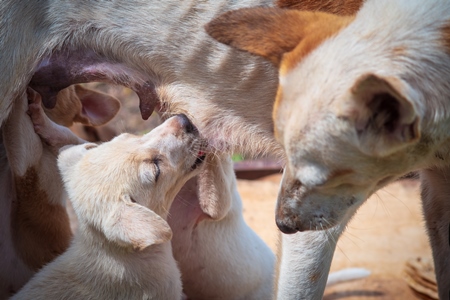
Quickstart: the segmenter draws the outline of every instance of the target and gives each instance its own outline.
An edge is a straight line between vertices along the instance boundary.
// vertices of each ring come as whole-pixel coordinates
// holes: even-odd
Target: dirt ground
[[[419,184],[417,180],[405,179],[394,183],[379,191],[364,204],[357,213],[338,243],[331,268],[331,272],[350,267],[362,267],[371,271],[371,275],[364,279],[352,282],[343,283],[327,288],[324,300],[377,299],[423,299],[412,291],[403,279],[402,273],[406,260],[417,256],[430,257],[431,253],[424,227],[419,194]],[[278,187],[281,176],[277,174],[256,181],[239,180],[237,185],[244,203],[244,216],[249,225],[256,231],[275,252],[278,238],[278,233],[274,220],[274,209]]]

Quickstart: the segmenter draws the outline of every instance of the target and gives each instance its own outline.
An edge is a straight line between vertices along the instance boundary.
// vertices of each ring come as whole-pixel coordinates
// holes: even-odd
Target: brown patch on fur
[[[394,56],[403,56],[407,53],[407,49],[405,47],[399,46],[398,47],[394,47],[392,50],[393,57]]]
[[[310,273],[309,280],[314,283],[318,281],[320,278],[320,274],[321,276],[320,272],[313,272],[315,273],[311,274]]]
[[[207,24],[205,28],[208,34],[220,42],[234,47],[263,57],[278,65],[284,53],[288,52],[294,49],[297,45],[305,36],[304,28],[310,23],[316,21],[316,14],[311,12],[303,12],[295,10],[288,10],[273,8],[247,8],[226,12]]]
[[[279,72],[282,76],[298,65],[301,60],[327,39],[331,37],[347,26],[355,17],[340,17],[333,15],[321,13],[315,13],[311,15],[315,20],[310,22],[302,28],[297,29],[303,31],[304,37],[296,47],[294,50],[283,55]],[[276,120],[277,110],[281,103],[283,98],[282,97],[281,85],[279,85],[276,99],[274,103],[273,115],[273,119]]]
[[[276,0],[276,6],[282,8],[295,9],[299,10],[320,11],[344,16],[345,15],[352,15],[356,13],[360,8],[365,0],[334,0],[330,1],[312,0]]]
[[[278,67],[281,60],[286,61],[281,69],[289,69],[326,39],[335,34],[352,21],[355,17],[333,15],[322,12],[316,12],[270,8],[247,8],[226,12],[213,20],[205,26],[207,33],[220,42],[231,46],[263,57],[271,61]],[[284,56],[290,51],[295,52],[286,60]]]
[[[280,69],[280,75],[284,75],[298,65],[301,60],[315,49],[327,39],[337,34],[341,30],[350,24],[354,18],[353,16],[343,17],[318,12],[316,13],[311,13],[310,20],[300,28],[296,29],[303,31],[304,38],[300,40],[300,41],[293,51],[285,54],[282,59]],[[304,12],[305,15],[308,12]]]
[[[264,57],[277,65],[283,53],[287,52],[293,49],[302,37],[302,33],[296,30],[299,26],[297,23],[299,19],[297,11],[285,11],[280,9],[270,8],[251,8],[227,12],[207,24],[205,28],[208,34],[220,42],[249,52]]]
[[[72,236],[67,213],[64,207],[58,204],[54,205],[49,203],[47,193],[39,187],[39,179],[36,170],[31,166],[23,177],[15,177],[16,202],[12,215],[12,226],[15,247],[17,252],[26,264],[32,269],[36,271],[65,251],[68,247]]]
[[[442,44],[448,54],[450,54],[450,20],[448,23],[444,25],[441,29],[442,39]]]

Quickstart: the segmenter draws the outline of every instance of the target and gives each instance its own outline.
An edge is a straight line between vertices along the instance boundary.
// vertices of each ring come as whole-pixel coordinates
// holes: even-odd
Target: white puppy
[[[196,174],[197,167],[204,158],[198,155],[201,144],[197,130],[183,114],[173,117],[146,135],[139,137],[128,134],[122,134],[111,141],[98,146],[90,143],[70,147],[63,150],[58,158],[58,166],[61,172],[65,186],[79,220],[78,232],[68,250],[40,271],[13,299],[180,299],[182,295],[180,274],[173,256],[170,242],[172,231],[165,220],[170,206],[176,194],[188,179]],[[32,117],[38,132],[42,137],[47,129],[41,128],[40,124],[53,124],[42,120],[45,116],[34,111]],[[47,142],[52,145],[58,137],[53,136],[53,140],[47,137]],[[55,128],[49,128],[49,132],[55,133]],[[61,136],[64,140],[67,134],[62,132]]]
[[[237,189],[236,180],[231,159],[226,157],[209,157],[206,163],[210,166],[196,178],[191,179],[182,189],[175,199],[170,211],[168,221],[174,233],[172,241],[173,253],[182,273],[184,293],[191,299],[272,299],[272,294],[275,257],[270,249],[244,221],[242,210],[242,201]],[[221,215],[208,215],[203,207],[219,207],[213,211],[222,211]],[[204,188],[208,186],[214,186],[214,191]]]

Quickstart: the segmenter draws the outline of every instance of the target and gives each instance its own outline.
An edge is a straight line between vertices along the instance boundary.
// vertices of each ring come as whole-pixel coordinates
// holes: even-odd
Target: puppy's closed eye
[[[157,157],[153,158],[144,160],[140,168],[140,175],[141,181],[145,184],[151,184],[156,183],[161,173],[160,166],[161,159]]]

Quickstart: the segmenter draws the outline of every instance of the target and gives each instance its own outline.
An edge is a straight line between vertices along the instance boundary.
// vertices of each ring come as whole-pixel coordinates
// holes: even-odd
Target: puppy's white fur
[[[275,256],[269,248],[244,221],[242,211],[242,201],[237,190],[236,180],[231,159],[225,155],[224,157],[211,157],[205,162],[212,166],[197,178],[193,178],[185,185],[177,196],[171,208],[168,221],[174,233],[172,244],[174,257],[178,262],[182,276],[184,293],[191,299],[272,299]],[[209,197],[208,201],[218,202],[225,207],[224,214],[213,218],[203,212],[199,204]],[[210,180],[213,184],[204,184],[215,189],[214,193],[202,190],[202,184],[204,180]]]
[[[142,137],[123,134],[102,145],[86,144],[64,148],[59,157],[58,164],[68,193],[79,221],[78,233],[67,251],[45,267],[36,275],[12,299],[181,299],[181,286],[180,273],[173,257],[170,241],[173,233],[165,220],[168,209],[176,194],[185,182],[198,171],[193,171],[201,143],[196,132],[189,131],[182,117],[176,116]],[[58,139],[61,146],[67,138],[66,132],[55,137],[55,128],[48,128],[52,134],[45,138],[52,144],[56,144],[53,140]],[[36,122],[42,122],[42,118],[36,117]]]

